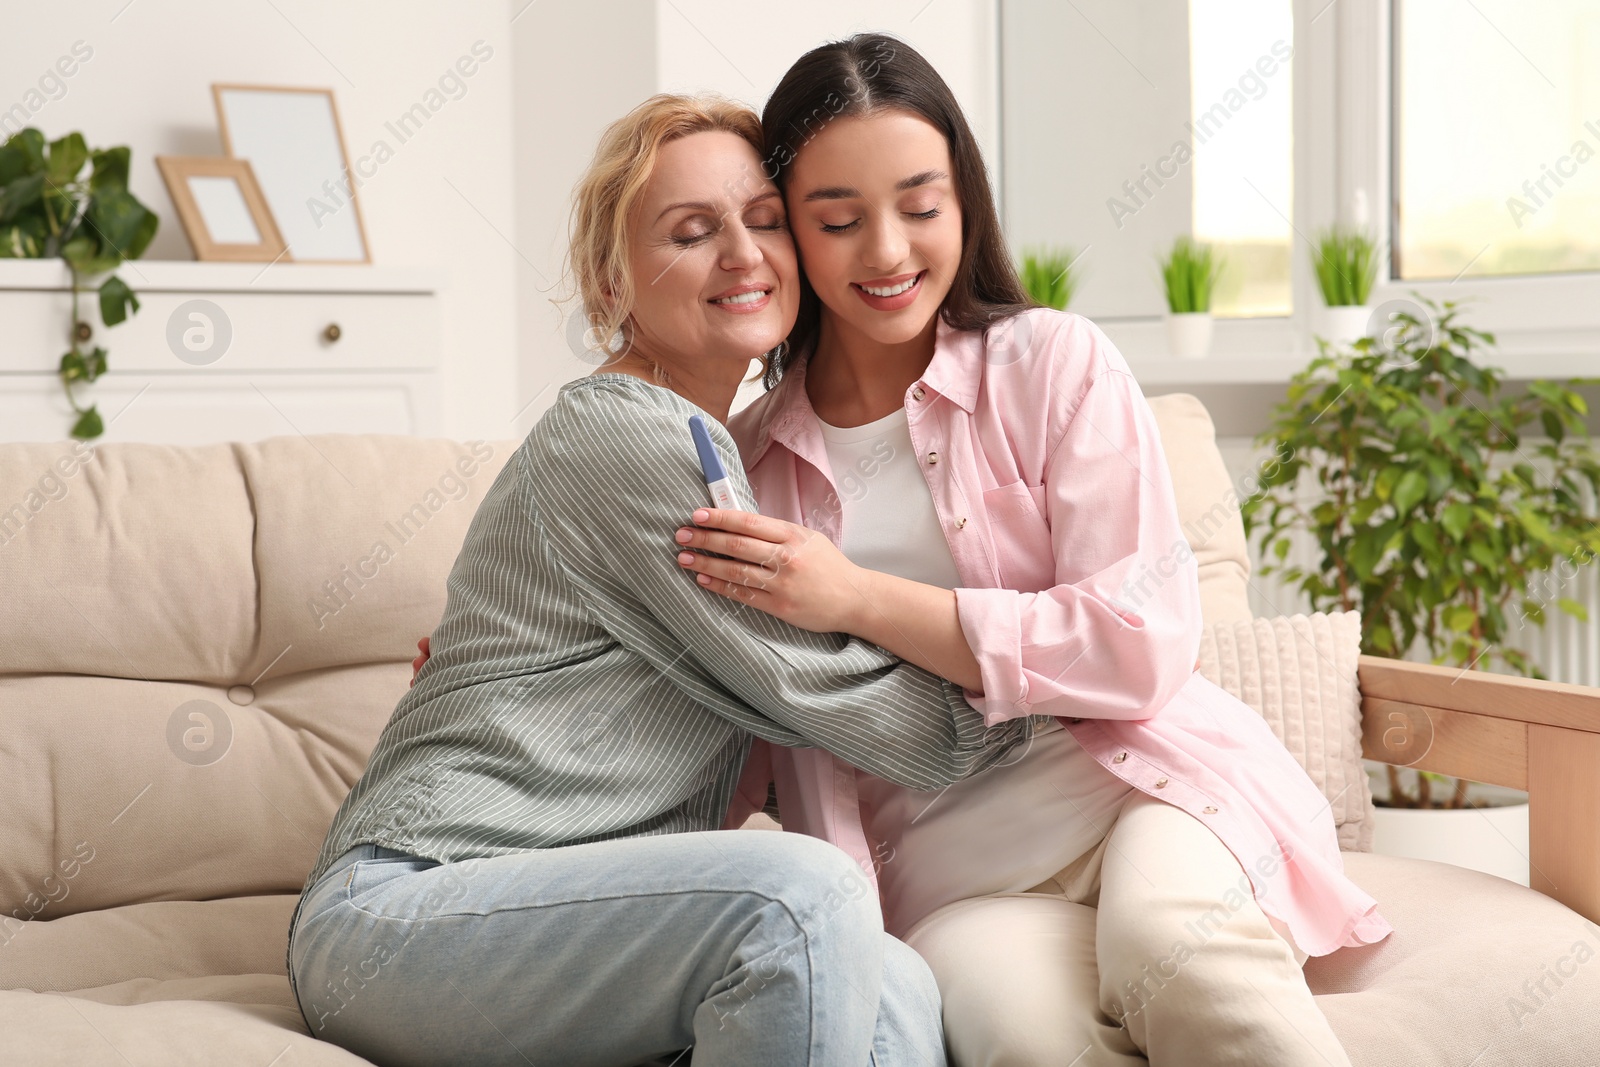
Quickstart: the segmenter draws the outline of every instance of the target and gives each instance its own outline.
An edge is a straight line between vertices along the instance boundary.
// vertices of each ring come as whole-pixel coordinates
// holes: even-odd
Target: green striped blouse
[[[809,632],[704,590],[675,561],[674,531],[708,498],[686,421],[701,410],[669,390],[630,376],[606,372],[571,382],[501,470],[472,520],[448,581],[447,607],[431,639],[431,656],[384,728],[364,773],[337,811],[306,888],[349,848],[368,842],[445,862],[617,838],[715,829],[721,824],[754,735],[783,746],[819,746],[880,777],[917,789],[936,789],[990,765],[1032,735],[1028,718],[989,728],[950,683],[847,634]],[[719,422],[707,420],[743,500],[753,500],[735,445]]]

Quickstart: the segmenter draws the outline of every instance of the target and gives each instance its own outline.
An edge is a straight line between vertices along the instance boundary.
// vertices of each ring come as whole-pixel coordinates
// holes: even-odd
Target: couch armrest
[[[1370,759],[1528,791],[1530,807],[1530,886],[1600,923],[1600,689],[1363,655],[1358,662],[1363,716],[1363,756]]]

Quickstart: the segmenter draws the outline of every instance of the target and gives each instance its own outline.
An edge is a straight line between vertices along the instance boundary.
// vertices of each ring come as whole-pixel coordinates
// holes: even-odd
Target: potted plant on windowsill
[[[1169,313],[1166,320],[1169,348],[1174,355],[1186,359],[1202,359],[1210,350],[1213,326],[1211,311],[1212,295],[1223,266],[1222,259],[1210,245],[1202,244],[1185,235],[1176,239],[1169,254],[1159,262]]]
[[[1600,552],[1600,528],[1586,506],[1586,494],[1600,494],[1600,462],[1585,431],[1586,400],[1572,387],[1600,383],[1598,378],[1532,382],[1522,394],[1501,396],[1502,372],[1473,358],[1495,338],[1457,322],[1457,304],[1439,304],[1416,296],[1392,313],[1394,328],[1339,349],[1319,339],[1319,356],[1290,380],[1287,401],[1275,410],[1273,425],[1255,442],[1283,460],[1263,468],[1258,490],[1241,505],[1246,530],[1258,548],[1262,575],[1279,574],[1307,597],[1313,609],[1360,612],[1363,653],[1399,658],[1411,653],[1467,669],[1488,669],[1495,661],[1517,673],[1542,678],[1538,665],[1511,645],[1512,634],[1530,624],[1541,626],[1552,608],[1587,622],[1587,610],[1569,594],[1577,572]],[[1521,858],[1513,853],[1509,867],[1526,881],[1526,795],[1434,774],[1369,763],[1379,770],[1377,848],[1506,874],[1492,859],[1518,831],[1496,828],[1480,809],[1521,801]],[[1419,760],[1431,740],[1433,723],[1396,721],[1394,727]],[[1419,816],[1435,817],[1410,842],[1394,840],[1395,824]],[[1463,838],[1458,851],[1441,855],[1436,848],[1448,837]],[[1310,562],[1290,561],[1297,540],[1310,548]]]
[[[1351,227],[1333,226],[1319,234],[1311,251],[1314,270],[1323,300],[1316,325],[1316,333],[1337,347],[1350,344],[1370,332],[1372,311],[1368,304],[1377,269],[1377,245],[1365,232]]]
[[[1072,249],[1063,247],[1059,248],[1025,250],[1019,268],[1019,277],[1028,296],[1042,307],[1063,310],[1068,307],[1082,279],[1076,265],[1082,254]]]

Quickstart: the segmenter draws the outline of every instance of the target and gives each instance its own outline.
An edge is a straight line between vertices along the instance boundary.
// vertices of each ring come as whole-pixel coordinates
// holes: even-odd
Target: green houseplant
[[[1350,227],[1336,225],[1319,232],[1312,248],[1313,265],[1320,290],[1327,307],[1367,305],[1377,270],[1377,245],[1366,232]]]
[[[69,349],[60,359],[58,374],[77,418],[70,432],[73,437],[90,440],[105,430],[96,406],[80,407],[72,391],[75,382],[92,383],[107,369],[107,351],[99,346],[84,350],[93,330],[79,315],[80,293],[96,289],[102,322],[107,327],[120,323],[140,306],[133,292],[114,272],[124,261],[141,257],[158,229],[158,218],[128,191],[130,151],[127,147],[89,150],[81,134],[74,132],[47,144],[41,131],[28,127],[11,136],[0,149],[0,258],[62,258],[72,277],[72,320]]]
[[[1368,331],[1371,309],[1367,306],[1378,269],[1378,245],[1365,231],[1352,227],[1336,225],[1319,232],[1312,246],[1311,259],[1323,303],[1319,316],[1318,333],[1333,344],[1350,344]]]
[[[1216,284],[1223,268],[1223,259],[1212,246],[1197,242],[1189,235],[1177,237],[1166,257],[1158,257],[1169,314],[1166,321],[1170,348],[1174,355],[1184,358],[1201,358],[1209,351],[1212,333],[1211,301]]]
[[[1026,292],[1040,306],[1061,310],[1068,307],[1081,281],[1081,273],[1074,268],[1081,254],[1074,249],[1062,247],[1058,248],[1025,250],[1019,270],[1020,279]]]
[[[1600,550],[1600,530],[1586,508],[1585,492],[1600,493],[1600,463],[1585,431],[1586,401],[1572,386],[1600,384],[1597,378],[1532,382],[1522,394],[1501,396],[1503,372],[1473,359],[1494,337],[1458,322],[1458,304],[1419,300],[1393,313],[1394,329],[1339,349],[1319,340],[1319,355],[1292,380],[1270,428],[1256,439],[1277,457],[1260,471],[1259,487],[1241,505],[1246,531],[1259,548],[1263,574],[1279,573],[1307,597],[1315,610],[1357,610],[1362,618],[1362,652],[1398,658],[1419,645],[1435,662],[1482,668],[1497,660],[1523,675],[1543,677],[1529,657],[1506,644],[1515,627],[1544,624],[1549,607],[1587,621],[1587,610],[1547,576],[1583,566]],[[1389,767],[1391,806],[1428,806],[1433,784],[1452,782],[1447,776],[1422,772],[1415,796],[1402,787],[1395,768]],[[1313,566],[1286,563],[1295,533],[1309,534],[1321,556]],[[1466,783],[1455,782],[1447,807],[1466,803]],[[1544,441],[1524,436],[1542,430]],[[1301,493],[1307,480],[1316,492]]]

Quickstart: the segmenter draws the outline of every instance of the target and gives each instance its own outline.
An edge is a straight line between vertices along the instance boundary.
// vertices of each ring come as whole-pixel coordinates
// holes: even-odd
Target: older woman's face
[[[633,349],[653,358],[685,366],[709,359],[727,359],[741,366],[780,343],[795,323],[799,297],[797,263],[782,198],[775,185],[763,177],[761,162],[754,148],[735,134],[718,131],[687,135],[663,146],[648,185],[637,205],[630,246],[630,267],[636,298],[632,315]]]

